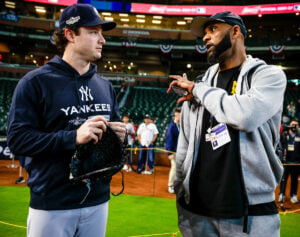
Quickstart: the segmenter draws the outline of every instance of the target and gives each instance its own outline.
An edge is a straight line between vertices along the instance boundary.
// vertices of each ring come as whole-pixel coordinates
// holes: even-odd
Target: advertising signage
[[[109,1],[91,0],[26,0],[24,1],[36,2],[40,3],[57,5],[68,6],[72,5],[78,2],[79,3],[84,3],[93,5],[96,9],[100,10],[111,11],[130,12],[131,6],[131,4],[126,2],[114,1]]]
[[[223,11],[231,11],[236,14],[241,15],[247,15],[270,14],[278,14],[293,13],[300,12],[300,3],[291,3],[275,4],[257,5],[235,6],[207,6],[185,5],[182,6],[178,5],[167,5],[151,4],[131,3],[131,12],[134,13],[152,14],[171,15],[211,15]]]
[[[239,15],[278,14],[295,13],[300,12],[300,3],[292,3],[270,4],[256,5],[234,6],[223,6],[210,5],[206,6],[196,5],[165,5],[155,4],[131,3],[119,1],[111,1],[89,0],[24,0],[26,1],[67,6],[74,4],[78,2],[83,3],[88,3],[93,5],[99,10],[115,11],[136,13],[149,14],[174,15],[211,15],[223,11],[231,11],[234,13]]]
[[[60,5],[64,6],[68,6],[74,4],[78,2],[78,0],[26,0],[24,1],[35,2],[49,4]]]

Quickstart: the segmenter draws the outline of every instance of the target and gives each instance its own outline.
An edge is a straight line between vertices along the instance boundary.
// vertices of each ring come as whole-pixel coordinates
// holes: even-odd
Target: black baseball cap
[[[240,28],[240,29],[246,39],[247,33],[246,27],[241,17],[229,11],[224,11],[226,12],[221,12],[216,14],[209,17],[203,17],[199,16],[194,18],[191,24],[191,30],[193,34],[199,37],[203,37],[204,35],[204,30],[209,24],[216,23],[226,23],[233,26],[237,24]]]
[[[107,31],[112,29],[116,27],[116,23],[102,20],[99,15],[97,9],[93,6],[89,4],[74,4],[64,9],[59,19],[59,31],[62,32],[64,28],[68,28],[73,29],[80,27],[90,27],[100,25],[102,26],[103,31]]]
[[[144,118],[148,118],[151,119],[151,116],[149,114],[145,114],[144,117]]]

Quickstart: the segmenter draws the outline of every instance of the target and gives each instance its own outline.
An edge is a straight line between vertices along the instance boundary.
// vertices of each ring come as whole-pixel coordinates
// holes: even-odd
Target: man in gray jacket
[[[283,168],[279,158],[276,153],[276,148],[279,142],[279,131],[286,80],[284,72],[276,66],[267,65],[264,61],[246,55],[244,41],[247,35],[247,31],[242,19],[238,16],[230,12],[220,12],[208,18],[195,17],[191,25],[191,30],[197,37],[202,37],[206,45],[208,62],[212,64],[201,79],[189,81],[185,74],[181,76],[174,75],[170,76],[174,81],[170,83],[169,94],[173,86],[179,86],[187,90],[188,94],[179,98],[178,103],[185,101],[182,108],[181,123],[176,158],[176,178],[175,190],[177,197],[178,219],[180,229],[184,237],[215,236],[237,237],[248,236],[280,236],[280,220],[275,202],[274,191],[282,176]]]

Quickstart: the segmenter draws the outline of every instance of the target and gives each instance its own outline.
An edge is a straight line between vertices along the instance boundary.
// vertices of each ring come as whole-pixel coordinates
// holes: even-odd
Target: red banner
[[[65,6],[69,6],[74,4],[77,3],[77,0],[26,0],[24,1],[36,2],[48,4],[61,5]]]
[[[257,5],[235,6],[206,6],[186,5],[180,6],[182,5],[168,5],[150,4],[132,3],[131,8],[132,13],[154,14],[169,15],[210,15],[214,14],[218,12],[227,11],[231,11],[236,14],[241,15],[246,15],[269,14],[276,14],[293,13],[300,12],[300,3],[291,3],[275,4]]]

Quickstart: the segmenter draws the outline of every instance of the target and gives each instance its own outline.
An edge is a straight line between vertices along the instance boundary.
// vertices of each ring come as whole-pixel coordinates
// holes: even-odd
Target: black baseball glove
[[[111,178],[115,174],[122,169],[125,162],[124,149],[124,144],[110,126],[107,125],[107,130],[104,132],[102,137],[96,145],[91,142],[82,145],[78,145],[72,157],[70,167],[70,180],[75,183],[84,181],[89,180],[95,180],[107,178]]]

